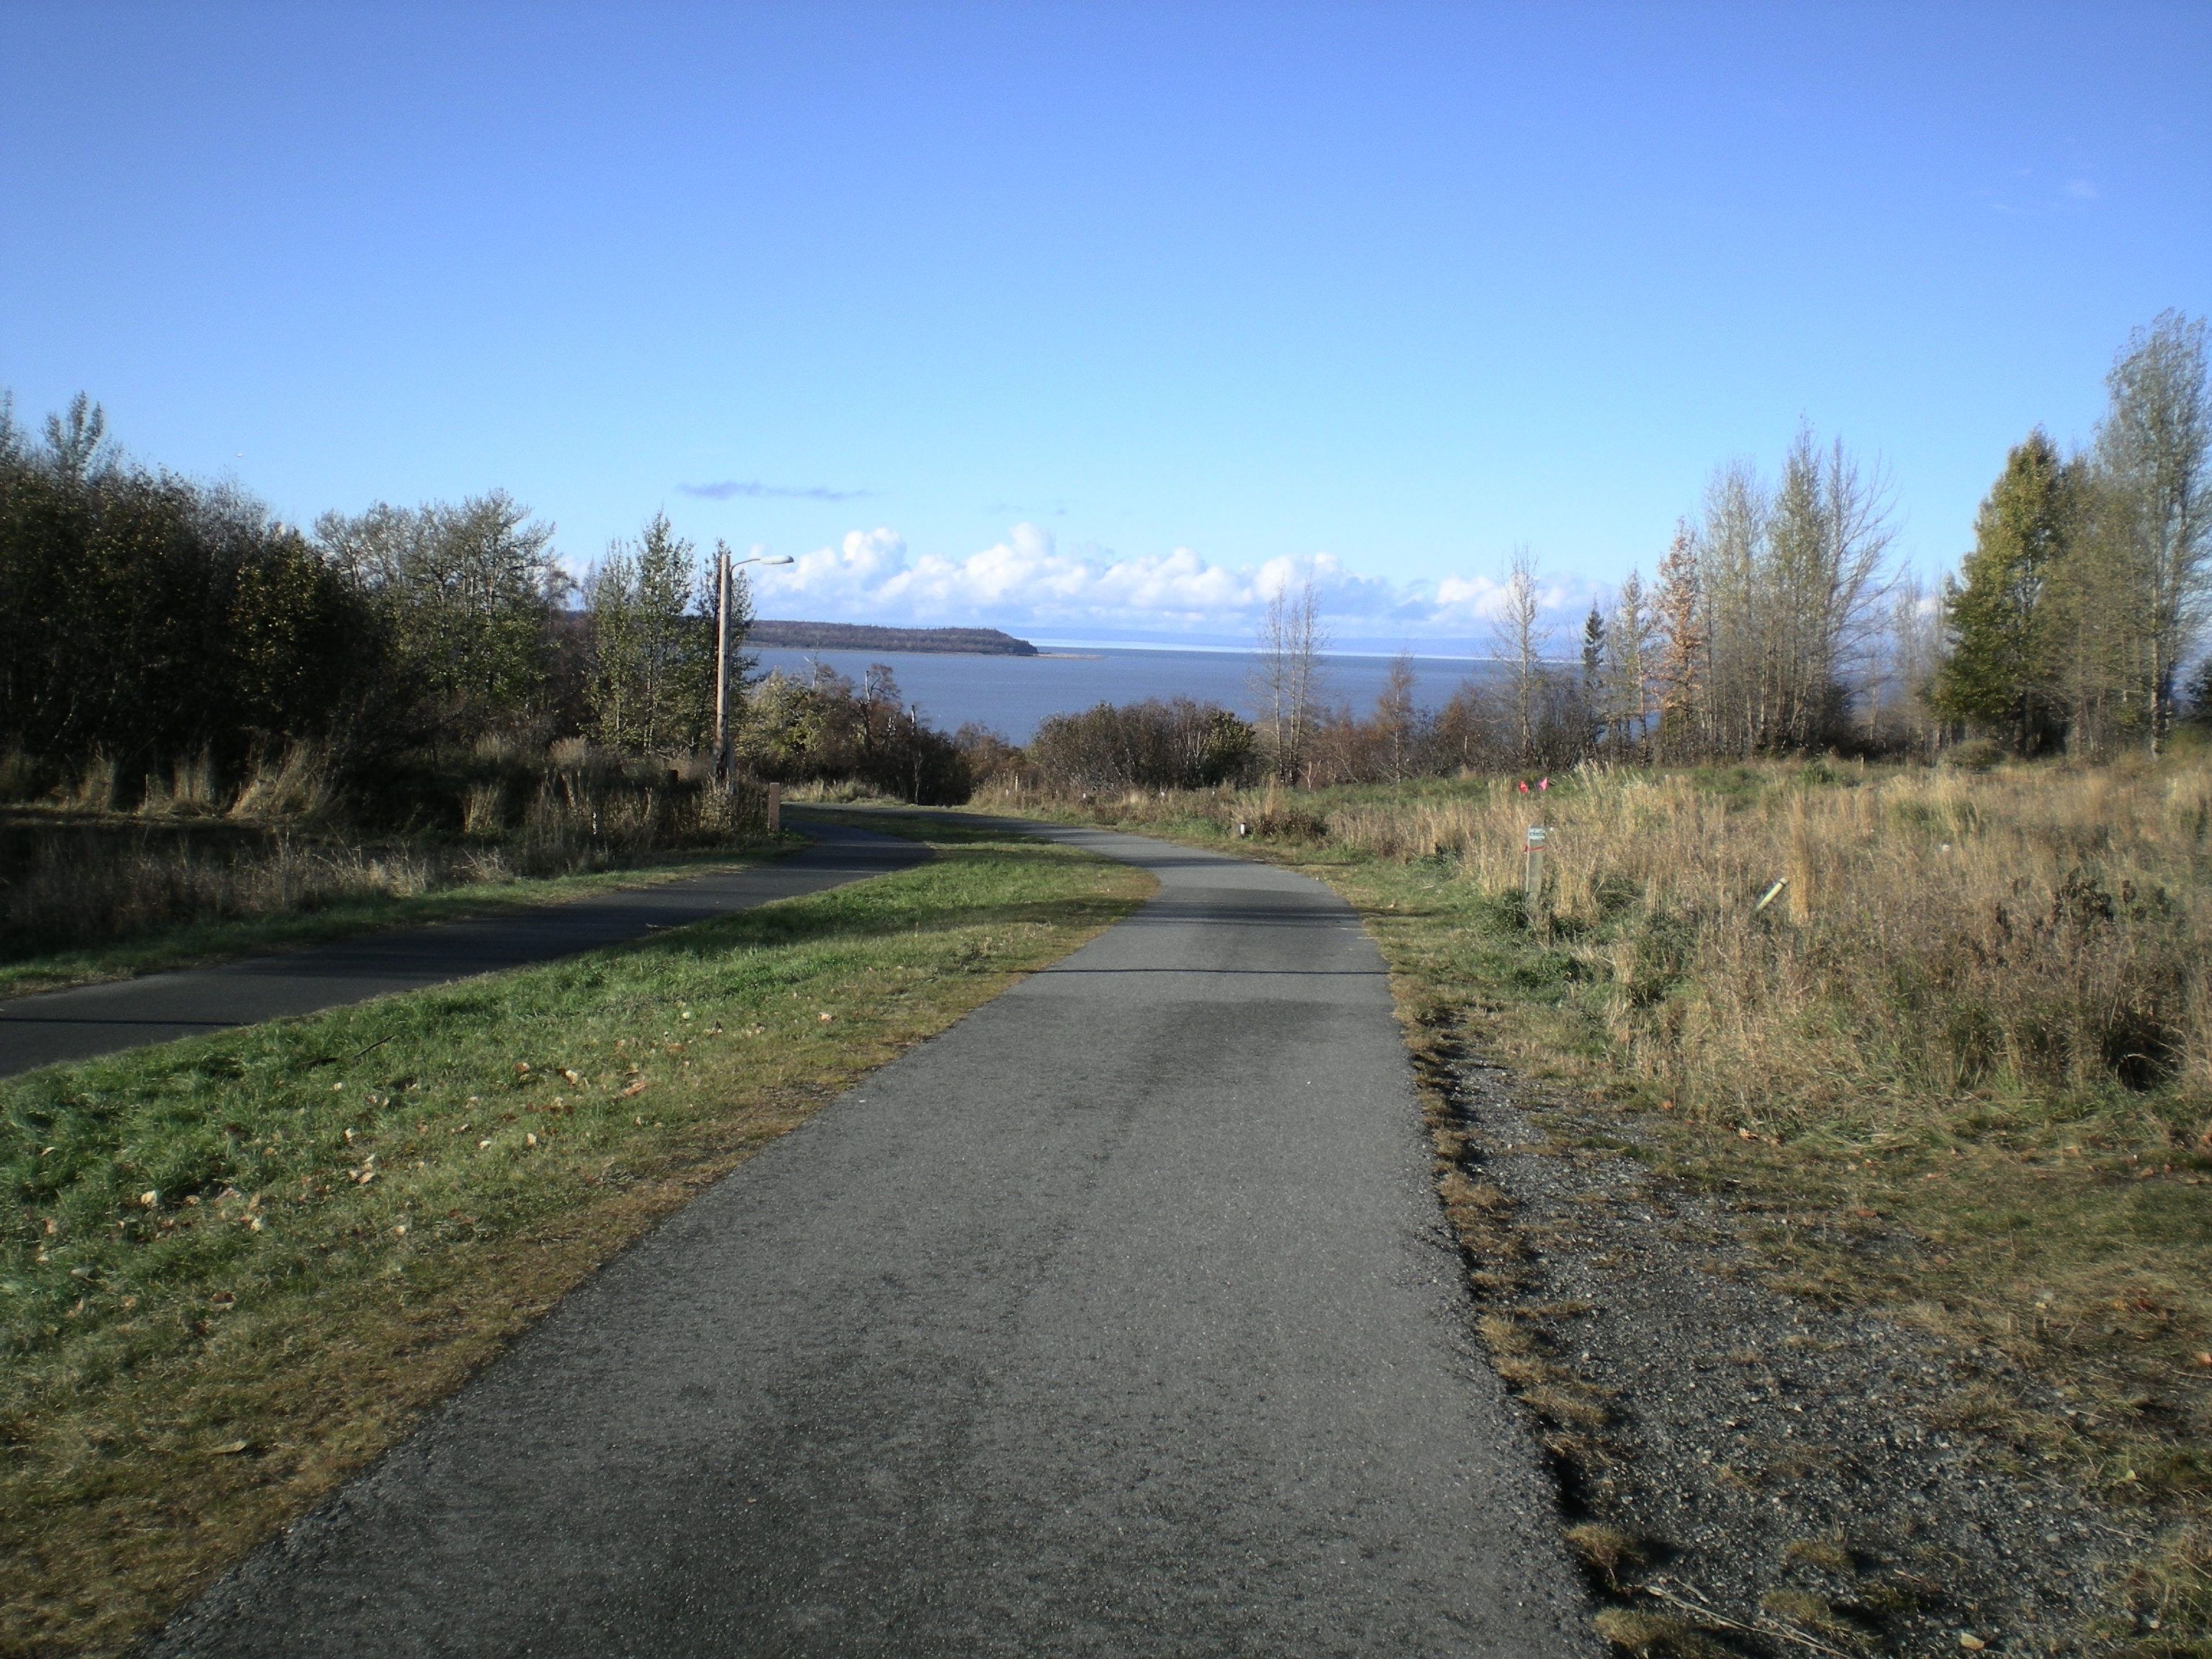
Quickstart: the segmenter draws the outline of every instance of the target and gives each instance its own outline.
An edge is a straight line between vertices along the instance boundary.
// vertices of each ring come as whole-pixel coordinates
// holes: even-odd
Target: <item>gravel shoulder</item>
[[[1599,1148],[1635,1138],[1623,1117],[1461,1056],[1434,1068],[1449,1205],[1483,1304],[1483,1334],[1552,1452],[1576,1542],[1610,1607],[1600,1625],[1620,1647],[1656,1653],[2068,1653],[2086,1651],[2081,1633],[2115,1614],[2118,1565],[2150,1546],[2023,1449],[1975,1421],[1977,1400],[1998,1397],[2063,1413],[2067,1406],[1995,1351],[1946,1341],[1864,1311],[1820,1306],[1774,1290],[1722,1204],[1656,1177],[1634,1158]]]

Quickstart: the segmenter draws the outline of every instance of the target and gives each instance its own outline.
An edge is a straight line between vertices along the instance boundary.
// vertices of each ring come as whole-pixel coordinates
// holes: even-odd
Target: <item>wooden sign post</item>
[[[1528,828],[1524,840],[1524,903],[1527,918],[1532,927],[1539,919],[1542,889],[1544,854],[1548,832],[1545,826],[1533,825]]]

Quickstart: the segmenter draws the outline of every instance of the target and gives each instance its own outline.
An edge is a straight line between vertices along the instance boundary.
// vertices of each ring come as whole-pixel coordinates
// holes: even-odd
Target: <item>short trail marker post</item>
[[[1527,829],[1524,839],[1524,906],[1528,921],[1532,927],[1539,921],[1542,889],[1544,857],[1548,830],[1543,825],[1531,825]]]

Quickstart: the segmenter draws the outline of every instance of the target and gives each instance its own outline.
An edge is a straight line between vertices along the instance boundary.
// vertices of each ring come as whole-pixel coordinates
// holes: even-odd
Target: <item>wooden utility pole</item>
[[[726,544],[718,539],[716,546],[715,597],[716,656],[714,678],[714,769],[717,778],[726,781],[733,771],[732,732],[730,721],[731,615],[736,569],[748,565],[789,566],[796,562],[791,556],[770,556],[759,553],[741,560],[732,560]]]
[[[728,628],[732,568],[727,545],[718,543],[716,552],[716,589],[715,624],[717,647],[714,679],[714,776],[726,781],[731,770],[728,724]]]

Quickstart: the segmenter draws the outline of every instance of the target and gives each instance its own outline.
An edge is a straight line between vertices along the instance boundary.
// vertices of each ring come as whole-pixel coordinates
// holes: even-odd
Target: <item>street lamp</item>
[[[756,556],[732,562],[726,544],[717,542],[716,623],[717,644],[714,732],[716,777],[727,779],[731,764],[728,723],[728,677],[730,594],[733,570],[746,565],[789,566],[795,562],[791,556]]]

